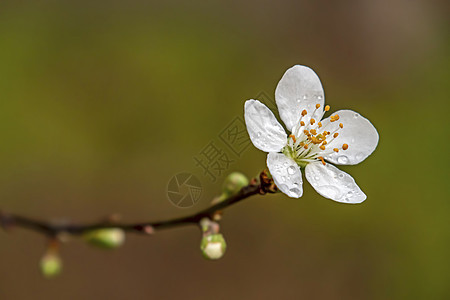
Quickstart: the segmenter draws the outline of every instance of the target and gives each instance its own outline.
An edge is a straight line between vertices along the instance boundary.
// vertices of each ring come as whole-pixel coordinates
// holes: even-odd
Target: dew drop
[[[359,117],[359,114],[357,113],[355,113],[354,116],[355,119]]]
[[[348,157],[343,155],[342,155],[337,158],[337,162],[341,164],[347,164],[349,161]]]
[[[321,194],[323,194],[332,199],[339,200],[343,197],[342,193],[341,192],[337,187],[329,185],[325,185],[319,187],[321,191]]]
[[[343,179],[345,175],[342,173],[341,173],[337,176],[341,179]]]
[[[301,98],[297,98],[297,102],[300,103],[301,102]]]
[[[262,133],[260,132],[259,131],[256,135],[257,137],[261,137]]]
[[[295,172],[295,167],[294,166],[290,166],[287,170],[288,174],[293,175]]]
[[[320,179],[319,176],[314,176],[314,180],[317,181]]]
[[[304,96],[303,96],[304,101],[305,100],[309,97],[305,94]]]
[[[321,100],[323,97],[320,95],[318,95],[317,98],[319,100]]]
[[[353,192],[352,191],[348,191],[346,196],[349,198],[353,197]]]
[[[292,195],[297,197],[300,196],[300,192],[299,189],[295,188],[293,188],[289,190]]]
[[[286,181],[286,177],[284,176],[281,177],[281,178],[284,183]]]

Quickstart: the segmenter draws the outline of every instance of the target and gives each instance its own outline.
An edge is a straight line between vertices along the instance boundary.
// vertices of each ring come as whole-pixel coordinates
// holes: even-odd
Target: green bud
[[[223,186],[223,195],[226,196],[231,196],[237,194],[241,189],[249,184],[249,181],[247,177],[243,174],[239,172],[234,172],[230,174],[229,174],[225,180]]]
[[[99,229],[90,231],[84,234],[83,239],[84,237],[85,241],[94,246],[105,249],[112,249],[120,247],[124,243],[125,239],[125,233],[122,229],[116,228],[110,229]]]
[[[46,278],[51,278],[56,276],[61,273],[62,269],[62,262],[60,258],[57,254],[53,253],[49,253],[45,255],[44,255],[40,262],[40,266],[41,272]]]
[[[222,234],[211,234],[203,237],[201,243],[201,247],[200,247],[203,255],[206,259],[215,260],[219,259],[225,254],[226,248],[226,243],[224,238]]]

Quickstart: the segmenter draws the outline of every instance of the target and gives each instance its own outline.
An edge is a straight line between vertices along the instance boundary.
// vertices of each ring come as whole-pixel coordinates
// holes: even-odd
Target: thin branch
[[[244,187],[236,194],[227,198],[222,201],[196,213],[184,217],[153,222],[147,222],[124,224],[109,221],[105,221],[89,224],[56,224],[45,221],[38,220],[14,214],[5,213],[0,211],[0,224],[5,228],[20,227],[35,231],[50,237],[57,237],[59,234],[66,233],[73,235],[81,235],[89,231],[97,229],[119,228],[125,231],[146,234],[151,234],[154,230],[167,229],[182,226],[198,224],[203,218],[213,218],[219,214],[223,210],[238,202],[257,194],[273,193],[277,191],[276,187],[265,171],[261,172],[259,180],[253,179],[248,186]]]

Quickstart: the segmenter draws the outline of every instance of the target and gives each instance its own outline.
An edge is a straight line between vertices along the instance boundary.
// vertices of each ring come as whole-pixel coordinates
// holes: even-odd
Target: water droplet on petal
[[[320,179],[319,176],[314,176],[314,180],[317,181]]]
[[[349,161],[348,157],[344,155],[342,155],[337,158],[337,162],[340,164],[347,164]]]
[[[319,100],[321,100],[323,97],[320,95],[318,95],[317,98]]]
[[[341,173],[337,176],[341,179],[342,179],[346,176],[342,173]]]
[[[286,181],[286,177],[284,176],[282,176],[281,179],[284,183]]]
[[[306,93],[303,97],[304,101],[305,100],[309,97],[308,96]]]
[[[300,196],[300,192],[299,189],[295,188],[293,188],[289,190],[292,195],[296,197]]]
[[[326,185],[320,187],[321,192],[328,197],[335,200],[340,200],[343,196],[343,195],[339,188],[330,185]]]
[[[355,119],[359,117],[359,114],[357,113],[355,113],[354,116]]]
[[[295,170],[296,171],[294,166],[290,166],[287,170],[288,174],[292,175],[295,174]]]
[[[262,133],[260,132],[259,131],[256,135],[257,137],[261,137]]]
[[[353,192],[352,191],[348,191],[346,196],[349,198],[353,197]]]

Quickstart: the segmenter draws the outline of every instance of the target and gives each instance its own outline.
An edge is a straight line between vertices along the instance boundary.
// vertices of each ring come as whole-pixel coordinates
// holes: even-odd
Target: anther
[[[316,104],[315,108],[316,106],[316,109],[320,108],[320,104]]]
[[[322,145],[327,145],[327,141],[323,141]]]
[[[315,122],[315,119],[312,118],[310,121],[310,123],[312,126]]]
[[[308,145],[307,144],[303,146],[304,149],[308,149]]]
[[[343,144],[342,148],[343,150],[347,150],[348,148],[348,144]]]
[[[323,165],[327,165],[326,164],[323,157],[322,158],[321,156],[317,158],[321,160]]]
[[[320,144],[321,143],[316,137],[312,136],[311,137],[311,141],[315,144]]]
[[[301,126],[305,126],[305,124],[302,120],[300,123]]]
[[[310,136],[310,134],[308,130],[304,130],[304,134],[308,136]]]
[[[304,109],[301,114],[303,115],[301,116],[305,116],[307,113],[306,109],[305,111]]]
[[[318,132],[314,129],[311,129],[310,132],[314,135],[318,134],[316,133]]]
[[[329,111],[330,110],[330,106],[328,105],[326,105],[324,109],[325,111]]]
[[[321,128],[322,127],[322,123],[320,122],[318,122],[318,127]]]
[[[340,128],[343,128],[343,124],[341,122],[339,125]]]
[[[337,133],[334,133],[333,137],[335,138],[340,134],[336,132]]]
[[[339,152],[339,149],[338,148],[334,148],[333,151],[338,152]]]
[[[326,149],[325,146],[323,146],[323,145],[319,147],[321,150],[325,150]]]
[[[288,136],[293,139],[293,140],[295,144],[296,140],[295,136],[291,134],[291,135]]]

